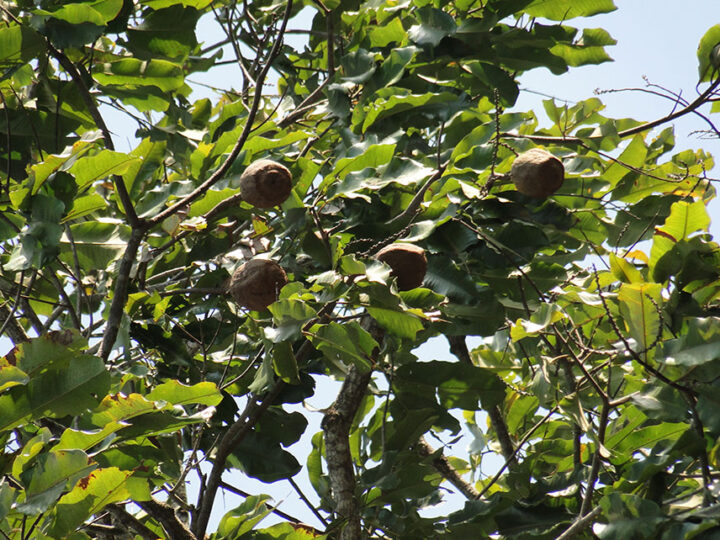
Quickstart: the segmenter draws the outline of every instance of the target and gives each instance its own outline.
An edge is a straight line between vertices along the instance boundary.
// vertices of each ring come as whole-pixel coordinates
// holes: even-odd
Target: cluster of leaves
[[[266,495],[254,494],[224,516],[212,538],[475,538],[555,538],[564,532],[606,538],[707,537],[720,529],[716,489],[720,433],[716,371],[720,360],[720,249],[708,232],[712,157],[702,150],[675,153],[671,126],[650,138],[654,124],[605,117],[598,97],[567,106],[544,102],[552,126],[540,128],[535,113],[513,111],[521,73],[542,66],[557,75],[574,66],[604,62],[613,39],[604,29],[576,30],[563,22],[614,10],[613,0],[298,1],[122,0],[4,2],[0,32],[0,332],[13,342],[0,364],[0,533],[6,538],[85,538],[129,534],[142,538],[204,538],[219,489],[235,489],[221,478],[229,468],[269,483],[294,477],[304,468],[289,448],[303,436],[309,422],[288,407],[314,395],[316,382],[332,376],[346,381],[334,407],[341,414],[352,465],[343,471],[329,426],[313,436],[305,465],[319,502],[313,510],[326,529],[303,526],[292,519],[260,530],[256,525],[272,511]],[[291,278],[268,311],[247,313],[221,293],[233,268],[254,255],[272,257]],[[539,144],[564,160],[567,180],[547,201],[527,198],[515,190],[507,175],[517,154]],[[262,211],[242,201],[238,176],[259,157],[282,161],[294,174],[294,191],[281,208]],[[397,238],[423,246],[429,259],[424,287],[402,292],[373,253]],[[709,101],[718,113],[720,25],[707,32],[698,50],[702,94],[673,115],[695,112]],[[214,98],[194,98],[191,81],[214,82],[211,67],[236,65],[239,87],[216,89]],[[137,126],[134,148],[119,152],[104,116],[113,107]],[[477,435],[467,460],[431,449],[423,434],[449,441],[464,428]],[[421,361],[411,351],[436,336],[448,339],[456,361]],[[449,484],[469,499],[464,509],[431,519],[422,510],[440,503]],[[307,22],[303,50],[283,44],[289,22]],[[482,475],[487,454],[501,454],[504,464],[492,478]],[[197,26],[210,19],[225,36],[205,43]],[[188,500],[184,483],[195,474],[201,485],[197,500]],[[467,350],[466,336],[483,337],[474,351]],[[269,92],[268,75],[277,76],[277,96]],[[480,409],[489,412],[489,425],[478,425]]]

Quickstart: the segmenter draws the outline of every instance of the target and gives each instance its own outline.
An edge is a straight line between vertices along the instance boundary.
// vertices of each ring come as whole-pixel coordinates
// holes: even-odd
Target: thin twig
[[[718,78],[697,98],[686,107],[680,110],[661,118],[641,124],[641,125],[618,132],[617,137],[622,138],[630,136],[649,130],[692,112],[702,105],[712,96],[714,92],[720,85],[720,78]],[[573,136],[551,136],[529,135],[504,132],[499,135],[504,138],[526,139],[541,144],[574,144],[583,143],[588,140],[600,140],[605,136],[601,135],[580,138]]]

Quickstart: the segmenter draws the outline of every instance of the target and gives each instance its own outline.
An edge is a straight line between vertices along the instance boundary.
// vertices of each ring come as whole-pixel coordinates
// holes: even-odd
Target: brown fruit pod
[[[250,204],[259,208],[271,208],[282,204],[290,195],[292,188],[292,177],[288,168],[281,164],[270,160],[262,159],[252,163],[245,169],[240,178],[240,188],[243,199]]]
[[[228,287],[228,291],[237,304],[256,311],[261,311],[277,300],[280,289],[288,282],[287,275],[281,266],[272,260],[262,259],[253,259],[241,265],[233,274]]]
[[[534,198],[545,198],[554,193],[560,188],[564,180],[564,167],[562,161],[546,150],[539,148],[533,148],[517,156],[513,164],[510,175],[517,191]]]
[[[427,268],[427,260],[424,249],[409,243],[393,243],[383,248],[376,254],[376,258],[390,266],[392,276],[396,277],[398,289],[404,291],[419,287],[423,283]]]

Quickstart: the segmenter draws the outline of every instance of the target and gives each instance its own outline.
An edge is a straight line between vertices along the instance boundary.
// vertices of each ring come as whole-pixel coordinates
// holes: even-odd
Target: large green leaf
[[[98,71],[93,72],[93,76],[100,84],[122,86],[128,85],[145,86],[156,86],[161,90],[167,92],[179,89],[184,83],[182,68],[178,65],[168,61],[159,59],[153,59],[145,61],[135,58],[126,58],[101,65]]]
[[[407,312],[377,307],[368,307],[367,311],[381,326],[391,333],[403,338],[411,339],[415,339],[416,334],[423,329],[423,325],[421,321],[417,316]]]
[[[578,17],[588,17],[598,14],[611,12],[617,9],[612,0],[573,0],[571,3],[566,0],[535,0],[527,6],[523,8],[524,12],[535,17],[541,17],[557,21],[562,21]]]
[[[222,396],[219,390],[215,384],[210,382],[201,382],[191,386],[185,385],[176,380],[169,380],[153,388],[151,392],[146,395],[146,399],[156,401],[163,401],[175,405],[199,404],[208,405],[216,405],[222,400]]]
[[[55,503],[67,486],[71,486],[79,479],[85,476],[91,471],[96,468],[96,464],[90,460],[88,455],[83,451],[70,449],[53,451],[40,456],[34,466],[30,468],[21,475],[21,482],[25,488],[24,496],[18,504],[16,509],[20,512],[33,515],[46,511],[51,505]]]
[[[378,347],[378,344],[367,331],[356,322],[344,324],[332,323],[327,324],[317,324],[313,326],[306,332],[311,341],[325,356],[332,363],[338,365],[354,365],[363,371],[367,371],[371,368],[370,359],[374,349]]]
[[[108,150],[102,150],[94,155],[86,157],[74,163],[68,172],[74,175],[80,190],[84,189],[89,184],[109,177],[112,175],[120,175],[127,171],[130,167],[139,161],[139,158]]]
[[[467,410],[478,410],[480,401],[485,409],[498,405],[505,397],[505,386],[499,378],[492,372],[484,368],[455,363],[436,361],[429,362],[418,362],[400,367],[397,372],[397,376],[402,385],[403,391],[433,396],[436,391],[442,406],[449,408],[461,408]]]
[[[97,405],[99,396],[104,396],[109,386],[109,375],[101,359],[87,355],[80,355],[70,359],[64,366],[54,366],[33,377],[26,386],[16,386],[0,397],[0,430],[11,428],[31,419],[45,417],[62,417],[69,414],[78,414]]]
[[[122,471],[115,468],[104,468],[95,470],[78,482],[72,490],[60,498],[54,511],[52,523],[46,532],[58,538],[63,537],[74,530],[86,520],[101,511],[106,505],[122,501],[131,497],[126,484],[132,475],[132,471]]]
[[[662,299],[661,295],[662,285],[655,283],[622,283],[618,295],[618,300],[620,304],[620,311],[632,337],[638,344],[638,348],[644,351],[651,347],[657,341],[660,328]]]
[[[717,78],[720,71],[720,24],[716,24],[709,29],[703,36],[700,41],[697,50],[699,78],[700,82],[709,81]]]
[[[0,60],[4,61],[9,61],[28,60],[33,58],[35,54],[41,50],[43,46],[41,37],[31,29],[25,26],[21,26],[13,25],[0,28]]]

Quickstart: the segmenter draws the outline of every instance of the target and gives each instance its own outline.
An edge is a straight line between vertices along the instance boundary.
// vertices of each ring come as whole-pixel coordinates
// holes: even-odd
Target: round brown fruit
[[[240,305],[255,311],[261,311],[277,300],[280,289],[288,282],[287,275],[281,266],[272,260],[262,259],[253,259],[241,265],[233,274],[228,287],[228,291],[235,301]]]
[[[292,188],[292,177],[290,171],[282,164],[269,160],[263,159],[251,163],[243,172],[240,179],[240,188],[243,199],[250,204],[259,208],[270,208],[282,204],[290,195]]]
[[[402,291],[413,289],[422,285],[427,269],[427,261],[424,249],[409,243],[395,243],[387,246],[382,249],[377,253],[376,258],[390,266],[392,276],[396,277],[398,289]]]
[[[562,161],[544,149],[538,148],[532,148],[518,156],[513,163],[510,174],[513,182],[519,192],[534,198],[545,198],[557,191],[564,181],[564,168]]]

